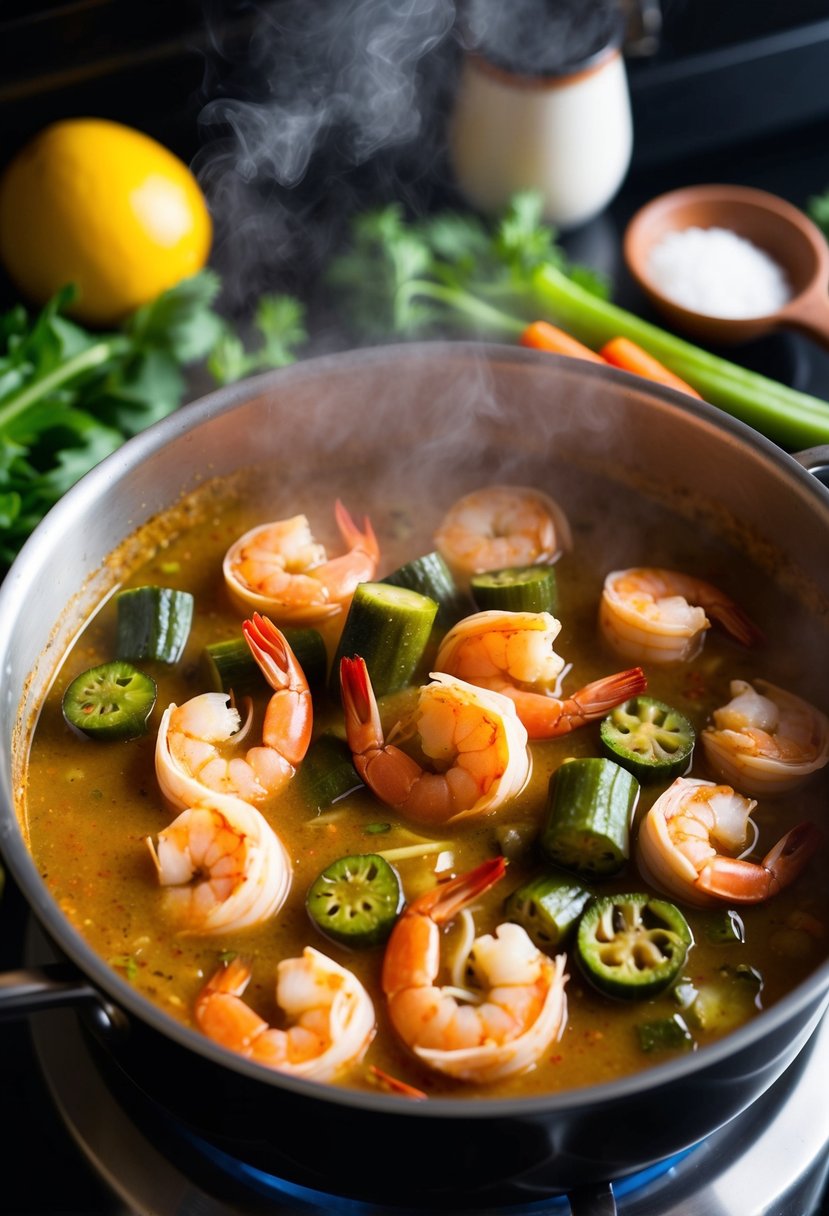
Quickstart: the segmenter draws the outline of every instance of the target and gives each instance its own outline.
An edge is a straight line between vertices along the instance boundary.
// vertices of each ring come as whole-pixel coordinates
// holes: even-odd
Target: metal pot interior
[[[829,494],[773,444],[714,409],[617,371],[507,347],[441,343],[387,347],[324,357],[211,394],[129,442],[70,491],[31,538],[0,591],[3,736],[0,758],[4,805],[0,822],[0,843],[9,866],[46,931],[102,990],[157,1031],[224,1066],[228,1056],[142,1000],[88,948],[63,919],[31,861],[15,807],[15,791],[21,783],[27,740],[43,696],[63,654],[90,613],[118,584],[120,575],[159,541],[157,514],[190,494],[188,511],[214,480],[262,466],[281,484],[329,469],[381,469],[378,495],[402,477],[428,490],[462,472],[518,483],[528,462],[588,469],[624,483],[724,535],[824,619],[829,611],[829,565],[824,559],[829,531]],[[727,1040],[700,1053],[700,1059],[680,1059],[603,1088],[527,1101],[528,1106],[585,1106],[605,1094],[618,1098],[727,1060],[820,999],[829,982],[826,964],[802,987]],[[234,1069],[256,1080],[306,1093],[316,1088],[233,1060]],[[358,1095],[361,1105],[381,1110],[395,1105],[394,1098]],[[478,1116],[481,1104],[455,1099],[446,1106]],[[355,1095],[333,1090],[331,1101],[351,1105]],[[521,1101],[499,1105],[522,1110]]]

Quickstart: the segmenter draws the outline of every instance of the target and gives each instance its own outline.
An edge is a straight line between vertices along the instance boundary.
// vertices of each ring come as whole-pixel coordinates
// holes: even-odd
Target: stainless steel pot
[[[56,906],[31,860],[14,807],[32,721],[58,661],[89,612],[116,583],[119,569],[108,557],[126,536],[208,478],[269,462],[279,477],[312,465],[318,470],[378,452],[404,477],[428,463],[438,475],[481,461],[518,480],[523,462],[544,456],[588,466],[690,510],[727,533],[819,611],[829,612],[829,493],[804,467],[753,431],[715,409],[615,370],[506,347],[465,344],[421,344],[353,352],[318,359],[211,394],[131,441],[66,495],[29,541],[0,590],[0,657],[2,712],[0,841],[3,856],[43,929],[69,966],[0,976],[0,1017],[32,1012],[46,1004],[69,1001],[91,1010],[95,1049],[111,1085],[163,1116],[169,1110],[197,1135],[257,1166],[308,1186],[390,1205],[404,1198],[409,1205],[482,1208],[483,1201],[513,1204],[620,1178],[688,1147],[741,1112],[773,1083],[806,1043],[828,1003],[829,964],[757,1019],[716,1045],[617,1082],[568,1093],[518,1100],[434,1100],[417,1105],[386,1094],[359,1094],[290,1079],[230,1055],[149,1004],[87,947]],[[800,457],[807,468],[826,476],[829,449],[817,449]]]

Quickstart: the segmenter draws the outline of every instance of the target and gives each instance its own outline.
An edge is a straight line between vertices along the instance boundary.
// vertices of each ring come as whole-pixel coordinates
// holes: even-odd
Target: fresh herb
[[[822,192],[808,199],[806,207],[807,213],[812,220],[821,230],[829,238],[829,187]]]
[[[237,351],[233,374],[218,352],[234,340],[229,327],[213,306],[221,284],[214,272],[205,270],[160,295],[156,300],[136,311],[117,332],[92,333],[61,315],[74,293],[70,286],[59,292],[33,320],[19,304],[0,317],[0,577],[45,512],[82,476],[129,438],[180,406],[187,386],[183,369],[205,359],[222,382],[265,367],[280,366],[291,360],[293,347],[305,338],[300,305],[288,297],[266,297],[260,302],[256,321],[263,335],[262,347],[252,356]]]
[[[259,346],[253,351],[247,350],[241,338],[228,327],[224,328],[213,348],[207,362],[208,370],[219,383],[227,384],[263,370],[285,366],[293,362],[295,357],[294,348],[307,341],[304,306],[293,297],[268,295],[259,299],[254,316],[254,324],[261,338]]]
[[[137,977],[138,973],[138,965],[134,957],[127,954],[116,956],[109,959],[109,964],[114,968],[123,971],[127,980],[132,983]]]
[[[542,223],[541,197],[528,193],[515,196],[500,221],[490,227],[476,217],[450,213],[410,222],[396,203],[358,216],[354,223],[351,248],[333,261],[329,280],[342,294],[346,314],[361,333],[374,338],[393,334],[413,337],[448,331],[517,341],[529,321],[546,318],[595,351],[617,336],[632,340],[711,402],[787,447],[802,448],[829,441],[829,404],[711,354],[609,302],[606,284],[589,270],[570,264],[556,243],[554,230]]]

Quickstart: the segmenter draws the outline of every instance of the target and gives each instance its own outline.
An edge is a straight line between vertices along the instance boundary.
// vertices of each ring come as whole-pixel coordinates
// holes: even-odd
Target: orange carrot
[[[701,395],[687,383],[677,376],[637,344],[624,337],[615,337],[605,344],[599,353],[607,363],[645,378],[701,399]]]
[[[565,332],[545,321],[535,321],[527,326],[520,338],[520,344],[527,347],[599,363],[605,362],[600,356]]]

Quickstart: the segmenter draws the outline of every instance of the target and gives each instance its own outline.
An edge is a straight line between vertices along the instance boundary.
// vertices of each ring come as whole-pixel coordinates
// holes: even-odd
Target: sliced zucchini
[[[352,754],[346,742],[332,734],[327,733],[319,736],[309,747],[298,774],[298,791],[305,802],[317,812],[323,811],[364,784],[357,773],[352,761]]]
[[[682,1017],[678,1014],[671,1017],[641,1023],[635,1027],[642,1052],[690,1050],[694,1045],[694,1039]]]
[[[762,1009],[763,976],[758,970],[746,964],[720,966],[711,978],[700,983],[695,998],[685,1013],[691,1026],[702,1031],[721,1033],[729,1032],[746,1023]]]
[[[138,737],[146,733],[147,721],[155,703],[157,693],[155,681],[124,660],[116,660],[87,670],[74,679],[65,690],[62,702],[62,712],[67,723],[89,737],[102,740],[124,740]]]
[[[649,998],[668,988],[680,973],[693,940],[690,928],[681,911],[674,904],[637,892],[595,898],[582,915],[576,938],[576,957],[586,979],[601,992],[625,1001]]]
[[[208,644],[202,653],[207,682],[211,690],[219,692],[234,692],[237,696],[248,695],[267,689],[267,683],[261,670],[256,662],[244,637],[240,635],[235,638]],[[311,628],[283,628],[282,632],[300,664],[312,691],[324,686],[327,664],[327,654],[324,640],[319,631]]]
[[[532,879],[513,891],[505,902],[505,913],[508,919],[522,925],[535,945],[545,952],[553,954],[575,926],[591,896],[589,892],[571,878],[563,874],[547,873]]]
[[[551,566],[536,566],[514,567],[474,575],[470,581],[471,592],[476,604],[481,611],[488,610],[530,612],[547,612],[556,615],[558,601],[555,571]]]
[[[727,909],[721,912],[713,914],[706,919],[704,926],[704,933],[706,940],[715,945],[731,945],[745,942],[746,936],[745,925],[739,914],[735,911]]]
[[[310,886],[306,899],[306,907],[312,921],[320,931],[339,944],[356,948],[366,948],[382,943],[389,935],[403,904],[403,893],[397,871],[379,854],[362,854],[343,857],[326,867]]]
[[[116,596],[117,620],[116,656],[120,659],[154,660],[174,665],[180,659],[190,634],[195,599],[189,592],[152,585],[123,590]]]
[[[661,781],[668,782],[686,772],[691,762],[695,741],[695,731],[689,720],[677,710],[665,703],[641,694],[615,707],[601,723],[600,736],[603,747],[610,758],[627,769],[642,783]]]
[[[330,691],[338,699],[340,660],[344,657],[360,656],[365,660],[375,694],[378,698],[400,689],[411,683],[428,643],[438,608],[436,601],[415,591],[385,583],[368,582],[358,584],[348,612],[331,670]]]
[[[448,629],[464,616],[472,612],[473,606],[468,597],[458,586],[444,558],[438,552],[433,551],[408,562],[382,579],[382,583],[409,589],[434,600],[438,605],[435,622],[441,629]]]
[[[602,877],[617,873],[628,860],[631,818],[639,795],[639,785],[630,773],[608,759],[591,757],[566,760],[552,775],[549,782],[546,815],[540,838],[541,850],[550,861],[580,875]]]

